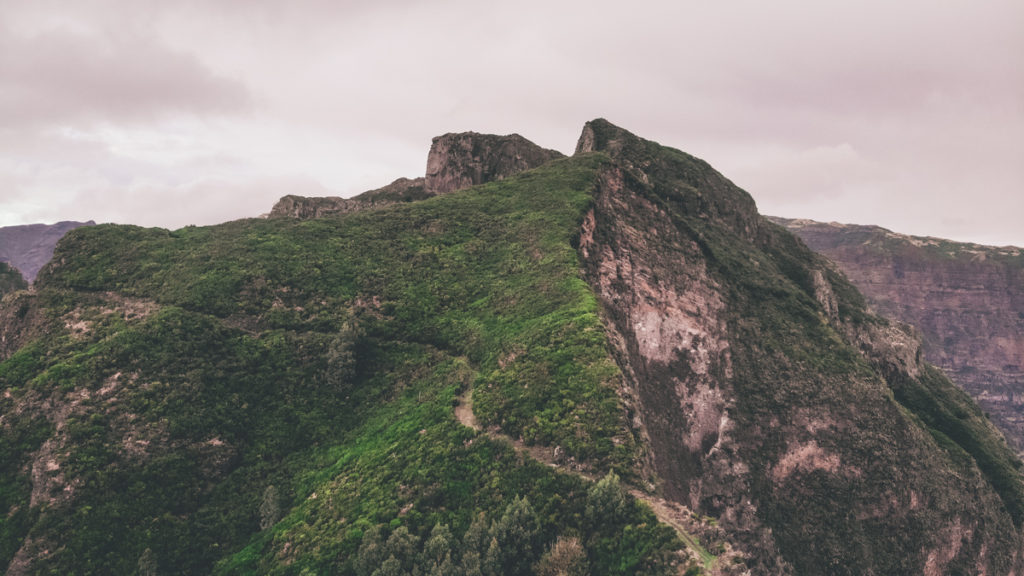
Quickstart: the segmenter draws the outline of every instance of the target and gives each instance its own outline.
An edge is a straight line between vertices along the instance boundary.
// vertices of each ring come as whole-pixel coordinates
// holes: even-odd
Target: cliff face
[[[490,135],[468,132],[446,134],[433,139],[427,160],[426,176],[413,179],[401,178],[382,188],[366,192],[349,199],[337,197],[304,197],[291,195],[283,197],[271,210],[270,217],[317,218],[330,214],[342,214],[418,200],[467,188],[472,186],[500,180],[564,156],[557,151],[544,149],[516,134],[505,136]]]
[[[808,246],[832,259],[879,313],[915,326],[923,336],[925,359],[942,369],[980,404],[1017,452],[1024,453],[1024,249],[1012,247],[1001,248],[896,234],[878,227],[819,223],[810,221],[775,219],[804,240]]]
[[[759,218],[751,198],[701,161],[638,138],[601,120],[586,127],[577,150],[609,153],[616,165],[602,173],[594,208],[585,218],[579,246],[589,281],[606,310],[610,338],[627,383],[622,395],[635,407],[635,422],[650,449],[647,462],[666,495],[701,514],[715,517],[755,566],[754,573],[949,573],[957,571],[1006,574],[1021,569],[1019,525],[1024,511],[1018,464],[984,466],[990,455],[974,451],[979,468],[951,466],[964,448],[943,447],[951,436],[968,448],[979,439],[998,444],[998,435],[942,375],[922,363],[913,331],[867,314],[856,290],[793,237]],[[968,425],[940,416],[955,411]],[[994,489],[1006,480],[1016,487],[1005,491]],[[924,429],[907,412],[926,422]],[[1011,520],[1003,506],[1016,510]]]
[[[82,226],[95,225],[93,221],[85,222],[64,221],[52,225],[38,224],[4,227],[0,228],[0,261],[6,262],[18,269],[28,282],[34,282],[37,273],[51,259],[56,243],[69,231]]]

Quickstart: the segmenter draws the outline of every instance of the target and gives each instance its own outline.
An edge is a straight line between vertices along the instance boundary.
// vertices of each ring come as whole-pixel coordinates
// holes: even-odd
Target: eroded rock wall
[[[942,369],[983,407],[1017,452],[1024,455],[1024,249],[1009,247],[998,248],[896,234],[878,227],[820,223],[811,221],[775,219],[800,237],[814,250],[831,258],[866,297],[879,314],[913,325],[922,333],[925,359]]]

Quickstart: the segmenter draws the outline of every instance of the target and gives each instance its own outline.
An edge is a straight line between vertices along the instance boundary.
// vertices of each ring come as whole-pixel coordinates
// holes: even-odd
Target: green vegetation
[[[593,295],[581,279],[572,239],[584,215],[601,157],[560,161],[513,179],[421,202],[318,220],[254,220],[173,231],[107,225],[75,230],[60,243],[59,265],[40,277],[38,301],[54,335],[25,347],[0,365],[3,411],[26,414],[3,434],[2,502],[10,512],[0,523],[0,563],[8,562],[26,538],[54,551],[37,557],[34,570],[65,573],[163,573],[284,574],[313,573],[364,574],[357,561],[368,533],[397,552],[378,568],[403,573],[419,563],[461,562],[474,552],[501,573],[527,573],[561,542],[575,541],[591,574],[657,573],[681,542],[630,497],[605,518],[582,481],[536,464],[456,423],[452,411],[456,395],[472,383],[481,421],[532,442],[554,445],[596,468],[631,473],[636,452],[614,390],[620,376],[608,354]],[[52,457],[49,485],[36,506],[29,506],[29,469]],[[465,537],[480,513],[499,551],[467,547]],[[504,519],[530,517],[525,537]]]
[[[19,290],[23,290],[29,286],[18,270],[4,262],[0,262],[0,298],[4,295]]]

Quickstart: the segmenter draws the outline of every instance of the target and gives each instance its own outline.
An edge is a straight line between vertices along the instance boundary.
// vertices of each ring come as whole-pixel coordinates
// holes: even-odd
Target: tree
[[[451,532],[447,525],[441,523],[437,523],[432,530],[430,535],[424,544],[422,554],[422,565],[425,571],[429,571],[435,566],[442,564],[447,557],[450,560],[452,553],[454,540]]]
[[[380,566],[380,567],[373,572],[371,576],[404,576],[409,573],[403,569],[402,564],[395,556],[389,556]]]
[[[526,497],[516,497],[507,507],[501,518],[492,525],[491,534],[500,546],[501,552],[501,564],[505,574],[529,574],[531,565],[536,557],[537,541],[540,525],[536,514]]]
[[[578,538],[560,536],[551,546],[535,567],[536,576],[585,576],[589,573],[588,569],[586,553]]]
[[[259,509],[260,515],[260,529],[265,530],[274,525],[280,518],[280,507],[277,489],[274,485],[268,485],[264,492],[262,501]]]
[[[586,519],[590,527],[598,532],[601,526],[619,524],[628,517],[629,503],[626,495],[621,486],[619,478],[613,471],[609,471],[607,475],[590,488],[585,513]]]
[[[489,541],[489,527],[490,523],[485,512],[481,511],[470,525],[463,537],[463,552],[473,551],[479,554],[483,554]]]
[[[385,544],[384,549],[384,555],[398,560],[404,572],[408,572],[412,570],[416,560],[419,540],[416,536],[410,533],[407,527],[403,526],[398,526],[391,534]]]
[[[363,330],[357,318],[353,316],[346,321],[339,332],[333,337],[328,345],[327,356],[327,367],[325,377],[327,384],[335,390],[339,392],[346,389],[353,381],[355,374],[357,357],[355,349],[363,334]]]
[[[376,569],[381,565],[385,557],[382,534],[383,530],[381,525],[375,525],[366,530],[362,538],[354,563],[355,572],[359,576],[371,576]]]
[[[140,556],[138,560],[138,572],[139,576],[156,576],[158,569],[157,563],[155,555],[151,549],[147,547]]]
[[[503,576],[504,572],[503,559],[504,561],[502,550],[497,538],[491,537],[486,553],[484,555],[482,565],[482,573],[486,576]]]

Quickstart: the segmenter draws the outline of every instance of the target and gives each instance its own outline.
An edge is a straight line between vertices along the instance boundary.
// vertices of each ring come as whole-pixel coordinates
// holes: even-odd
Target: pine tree
[[[598,532],[602,525],[613,525],[619,523],[627,518],[629,502],[627,496],[621,486],[619,478],[613,471],[609,471],[607,475],[590,488],[585,513],[587,521],[591,528]]]
[[[280,518],[280,507],[278,495],[276,487],[269,484],[264,492],[262,501],[259,509],[260,515],[260,529],[265,530],[274,525]]]
[[[505,574],[530,574],[530,568],[537,555],[537,540],[539,533],[539,521],[535,512],[526,497],[516,497],[507,507],[501,518],[492,525],[491,534],[501,547],[501,564]]]
[[[423,564],[425,569],[434,565],[441,563],[446,556],[450,557],[452,553],[454,540],[451,532],[446,524],[437,523],[432,530],[430,535],[423,547]]]
[[[157,576],[158,567],[155,555],[150,548],[146,548],[140,556],[138,560],[138,572],[139,576]]]
[[[504,576],[505,573],[503,565],[503,556],[501,548],[497,538],[491,537],[490,541],[481,566],[484,576]]]

